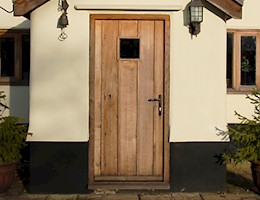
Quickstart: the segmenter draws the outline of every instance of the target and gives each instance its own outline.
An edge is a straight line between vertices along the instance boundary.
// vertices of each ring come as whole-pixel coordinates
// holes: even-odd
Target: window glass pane
[[[255,73],[256,65],[255,67],[256,62],[255,57],[256,59],[256,37],[254,36],[242,36],[241,39],[241,85],[255,85]]]
[[[120,58],[127,59],[134,59],[139,58],[139,52],[140,40],[138,39],[120,39]]]
[[[227,86],[228,88],[232,88],[232,77],[233,61],[233,33],[227,33],[227,79],[226,77],[227,81]]]
[[[15,76],[14,75],[14,38],[0,38],[0,49],[1,53],[0,60],[0,75],[3,77]]]
[[[22,38],[22,79],[25,80],[29,80],[30,68],[30,36],[28,35],[23,35]]]

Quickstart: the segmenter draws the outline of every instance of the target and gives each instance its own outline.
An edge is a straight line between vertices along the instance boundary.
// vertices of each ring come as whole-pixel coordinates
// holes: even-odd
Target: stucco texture
[[[222,141],[217,135],[216,128],[224,129],[226,125],[226,99],[225,70],[226,25],[223,20],[208,10],[204,8],[204,20],[201,25],[201,33],[196,37],[191,37],[186,23],[187,19],[187,11],[186,7],[189,1],[185,0],[173,2],[179,6],[182,5],[183,10],[169,12],[121,11],[97,11],[75,10],[74,5],[84,2],[69,0],[70,6],[68,10],[69,24],[65,31],[69,38],[62,42],[57,39],[61,31],[57,27],[57,21],[61,13],[57,12],[58,0],[52,0],[31,13],[31,69],[30,102],[30,131],[34,135],[28,138],[29,141],[88,141],[89,137],[89,83],[89,14],[97,13],[108,14],[141,14],[163,14],[170,15],[171,24],[170,37],[170,134],[169,142],[209,141]],[[159,1],[137,1],[141,4],[155,4]],[[160,5],[168,5],[170,1],[160,1]],[[117,3],[111,0],[110,4]],[[102,1],[98,2],[102,5]]]

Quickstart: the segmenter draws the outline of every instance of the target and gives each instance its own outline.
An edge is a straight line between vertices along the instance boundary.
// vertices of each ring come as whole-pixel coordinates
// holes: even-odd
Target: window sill
[[[251,94],[253,89],[255,88],[253,87],[251,87],[246,89],[244,88],[240,90],[236,90],[232,88],[227,88],[227,94]]]
[[[0,79],[0,87],[1,85],[4,86],[29,86],[29,81],[28,80],[22,81],[12,81],[10,82],[6,81],[1,81]]]

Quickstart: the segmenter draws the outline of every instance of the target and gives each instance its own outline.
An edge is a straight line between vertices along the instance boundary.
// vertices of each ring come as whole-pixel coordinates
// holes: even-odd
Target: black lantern
[[[196,34],[200,33],[200,24],[203,20],[203,5],[201,1],[202,0],[192,0],[189,7],[190,15],[190,25],[189,29],[191,34],[194,35],[198,35]]]
[[[60,6],[59,10],[63,12],[59,19],[59,25],[62,27],[60,28],[65,28],[69,23],[68,24],[67,10],[69,6],[66,0],[61,0],[60,4],[59,2]]]
[[[65,12],[60,16],[59,21],[59,25],[62,27],[60,28],[65,28],[68,24],[68,18],[66,13]]]
[[[64,28],[68,26],[69,24],[67,13],[67,10],[69,6],[67,2],[67,0],[59,0],[58,11],[61,11],[62,13],[62,14],[59,19],[58,22],[57,27],[60,28],[61,28],[61,33],[59,37],[57,38],[61,41],[63,41],[68,37],[67,35],[64,31]]]

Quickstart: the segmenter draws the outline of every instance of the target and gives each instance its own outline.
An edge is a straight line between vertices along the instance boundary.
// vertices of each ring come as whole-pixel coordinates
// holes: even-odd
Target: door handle
[[[159,94],[158,99],[154,98],[148,99],[149,102],[158,102],[159,106],[158,107],[158,113],[160,117],[162,114],[162,95],[160,95]]]

